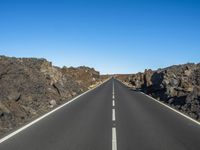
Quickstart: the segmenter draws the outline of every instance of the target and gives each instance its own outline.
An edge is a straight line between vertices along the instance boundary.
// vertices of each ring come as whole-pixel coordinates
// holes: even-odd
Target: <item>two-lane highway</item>
[[[200,150],[200,126],[194,122],[159,104],[143,94],[132,90],[123,85],[122,83],[114,79],[111,79],[97,88],[87,93],[65,106],[51,114],[10,138],[0,143],[0,150]]]

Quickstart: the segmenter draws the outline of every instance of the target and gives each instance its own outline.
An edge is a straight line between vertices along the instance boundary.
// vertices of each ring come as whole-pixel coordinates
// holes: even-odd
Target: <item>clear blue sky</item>
[[[161,67],[165,67],[174,64],[178,64],[190,62],[200,62],[200,0],[195,0],[125,0],[60,0],[0,0],[0,55],[14,56],[19,57],[43,57],[53,62],[54,65],[61,66],[77,66],[84,65],[93,67],[103,73],[133,73],[138,71],[142,71],[146,68],[150,68],[155,69]]]

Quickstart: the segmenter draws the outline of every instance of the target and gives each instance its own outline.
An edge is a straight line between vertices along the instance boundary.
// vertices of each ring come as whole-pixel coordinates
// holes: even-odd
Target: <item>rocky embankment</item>
[[[157,99],[164,102],[180,111],[181,111],[187,114],[191,117],[195,119],[200,120],[200,64],[197,64],[190,63],[182,65],[177,65],[162,69],[159,69],[155,71],[150,70],[146,70],[142,73],[140,73],[129,75],[124,76],[120,75],[116,77],[118,78],[125,83],[135,89],[140,89],[147,94],[152,96]]]
[[[61,68],[52,66],[51,62],[44,59],[28,58],[15,58],[0,56],[0,136],[14,129],[47,112],[53,108],[69,100],[79,94],[87,90],[92,86],[100,82],[100,77],[99,72],[95,71],[93,68],[83,67],[74,68],[70,67],[70,68],[65,67]]]

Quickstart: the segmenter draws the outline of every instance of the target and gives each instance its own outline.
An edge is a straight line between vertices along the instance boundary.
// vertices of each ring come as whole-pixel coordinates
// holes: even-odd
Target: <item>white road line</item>
[[[114,86],[114,81],[113,79],[112,91],[112,99],[115,99],[115,95]]]
[[[115,105],[115,101],[113,99],[112,104],[113,108]]]
[[[115,109],[112,109],[112,121],[115,121],[116,119],[115,113]]]
[[[113,94],[114,96],[114,79],[113,81],[113,89],[112,87]]]
[[[110,81],[110,78],[106,80],[100,84],[96,87],[85,92],[81,94],[69,101],[65,103],[51,111],[40,117],[24,126],[13,132],[6,136],[1,139],[0,140],[0,144],[5,141],[12,137],[13,136],[26,129],[32,125],[38,122],[44,118],[48,116],[58,110],[72,102],[76,100],[80,97],[97,88],[101,85],[108,81],[109,79]]]
[[[112,150],[117,150],[117,141],[116,132],[116,128],[114,126],[112,129]]]
[[[115,95],[114,96],[113,94],[112,99],[115,99]]]
[[[117,150],[117,142],[116,131],[116,127],[112,127],[112,150]],[[115,102],[114,98],[115,100],[114,86],[114,79],[113,82],[113,86],[112,99],[113,97],[112,103],[113,108],[115,106]],[[116,121],[115,110],[116,109],[112,109],[112,121]]]
[[[141,91],[142,94],[157,102],[162,105],[168,108],[178,114],[184,117],[197,124],[200,125],[200,122],[197,121],[186,115],[182,113],[167,105],[160,101],[159,101],[152,97],[142,92]]]

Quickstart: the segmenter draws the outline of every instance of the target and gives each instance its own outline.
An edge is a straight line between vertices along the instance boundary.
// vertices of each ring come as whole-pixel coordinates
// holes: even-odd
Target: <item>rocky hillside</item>
[[[124,78],[125,77],[121,78],[119,75],[118,77],[119,79],[127,83],[131,87],[136,89],[140,89],[144,92],[150,95],[159,100],[164,102],[177,109],[187,114],[191,117],[195,119],[200,120],[200,64],[197,64],[190,63],[182,65],[177,65],[162,69],[159,69],[155,71],[149,70],[145,70],[144,73],[140,73],[129,75],[128,75]]]
[[[18,127],[27,122],[47,112],[53,108],[63,103],[77,95],[87,90],[91,85],[95,84],[100,81],[100,76],[98,72],[91,68],[86,67],[70,68],[65,67],[61,68],[52,66],[51,62],[44,59],[28,58],[13,58],[2,56],[0,56],[0,135],[2,135],[13,129]]]
[[[87,67],[83,66],[76,68],[72,67],[68,68],[67,67],[63,67],[62,70],[63,73],[68,75],[75,80],[81,85],[84,85],[85,88],[87,88],[94,84],[98,81],[100,77],[99,72],[98,72],[92,68]]]

